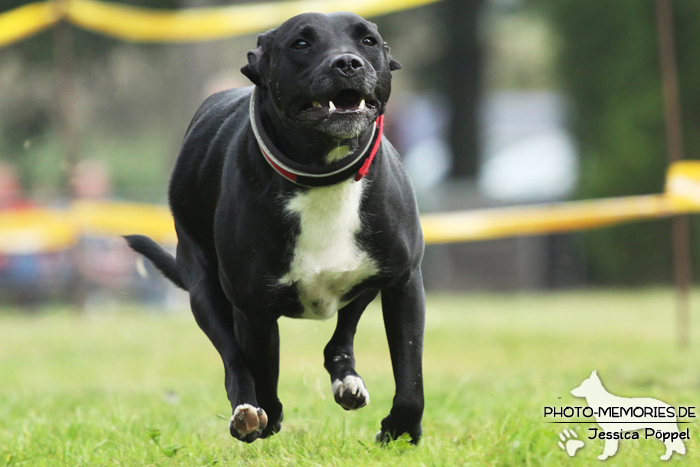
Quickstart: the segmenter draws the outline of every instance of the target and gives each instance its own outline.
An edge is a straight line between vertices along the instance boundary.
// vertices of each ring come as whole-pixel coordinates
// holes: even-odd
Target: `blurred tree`
[[[480,161],[479,128],[478,116],[482,92],[484,47],[479,31],[486,0],[445,0],[424,7],[398,12],[371,20],[377,23],[384,38],[389,40],[393,56],[399,59],[411,75],[416,91],[436,90],[448,97],[451,114],[447,137],[453,157],[451,177],[470,179],[476,177]]]
[[[633,0],[560,0],[556,2],[530,0],[548,14],[561,39],[559,61],[562,83],[574,106],[572,128],[580,147],[582,162],[579,194],[581,198],[592,198],[662,192],[667,161],[665,144],[663,104],[660,77],[654,2]],[[633,284],[671,281],[670,227],[669,221],[657,221],[589,232],[584,237],[590,277],[594,282],[609,284]],[[700,3],[695,0],[674,0],[674,10],[686,153],[691,156],[700,152]]]
[[[480,107],[482,68],[482,45],[479,39],[479,18],[486,0],[446,0],[444,8],[444,26],[447,30],[447,47],[445,48],[441,68],[443,75],[443,89],[452,102],[452,112],[449,136],[453,157],[452,176],[458,178],[475,178],[479,167],[479,135],[478,114]]]
[[[181,92],[192,88],[187,68],[181,65],[180,51],[186,52],[187,45],[131,44],[62,23],[41,33],[0,49],[0,81],[6,91],[0,94],[0,156],[18,166],[24,184],[33,190],[43,184],[50,185],[52,191],[62,185],[66,189],[65,170],[72,160],[81,155],[110,157],[105,140],[147,138],[152,147],[158,139],[179,139],[183,130],[172,109],[185,106],[187,98],[198,98],[197,91]],[[117,3],[154,8],[182,8],[182,0],[117,0]],[[1,0],[0,13],[33,2],[29,0]],[[68,58],[70,66],[59,74],[57,64],[58,54]],[[58,133],[67,133],[67,127],[73,134],[66,145],[57,145]],[[119,187],[139,177],[125,175],[115,177]],[[68,113],[73,117],[69,125],[59,123]],[[176,150],[170,146],[161,150],[172,154]],[[74,92],[65,92],[67,79]],[[64,39],[62,47],[56,47],[58,37]],[[163,76],[174,76],[174,79],[162,80]],[[159,164],[154,156],[152,166]],[[182,115],[191,113],[189,108]]]

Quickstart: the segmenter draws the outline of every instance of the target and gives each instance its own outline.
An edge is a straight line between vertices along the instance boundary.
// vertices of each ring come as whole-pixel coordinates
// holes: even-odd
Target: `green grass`
[[[231,439],[226,430],[230,411],[223,387],[223,370],[218,356],[189,314],[146,314],[133,309],[81,317],[68,311],[51,311],[32,317],[10,312],[0,314],[0,466],[225,465],[365,466],[544,465],[598,465],[604,441],[586,439],[588,424],[555,425],[544,422],[543,406],[584,405],[568,393],[596,368],[608,390],[618,395],[654,397],[675,405],[700,406],[700,322],[695,315],[691,349],[679,351],[675,343],[673,296],[669,290],[635,290],[541,294],[429,296],[424,365],[426,400],[423,438],[417,449],[402,440],[385,449],[374,444],[373,437],[392,402],[393,382],[380,312],[375,303],[364,315],[356,341],[358,368],[372,396],[369,406],[348,414],[332,401],[329,378],[322,366],[322,351],[335,323],[281,320],[282,344],[280,395],[286,411],[282,431],[270,439],[247,445]],[[617,454],[600,465],[658,465],[665,448],[659,441],[622,441]],[[587,444],[571,459],[557,445],[559,430],[574,427]],[[685,457],[675,454],[671,460],[697,466],[700,431],[693,423]]]

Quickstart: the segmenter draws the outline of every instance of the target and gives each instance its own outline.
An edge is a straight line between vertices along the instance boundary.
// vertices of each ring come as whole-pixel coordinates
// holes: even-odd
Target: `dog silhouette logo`
[[[645,438],[653,437],[663,442],[666,448],[665,454],[661,456],[661,460],[668,460],[674,452],[685,455],[685,446],[682,439],[689,439],[688,432],[680,432],[677,425],[675,412],[670,405],[653,398],[627,398],[614,395],[606,391],[595,369],[589,378],[583,381],[581,385],[570,392],[576,397],[585,398],[588,405],[601,429],[591,428],[593,435],[590,439],[595,437],[605,440],[604,452],[597,459],[604,460],[616,453],[619,439],[640,439],[637,430],[644,430]]]

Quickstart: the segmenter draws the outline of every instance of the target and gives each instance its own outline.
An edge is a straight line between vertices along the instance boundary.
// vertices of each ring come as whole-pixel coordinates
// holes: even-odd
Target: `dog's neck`
[[[260,111],[261,118],[264,129],[272,142],[279,148],[284,148],[284,155],[293,161],[303,164],[321,165],[336,161],[347,155],[352,153],[360,146],[360,142],[373,131],[371,125],[361,134],[356,137],[342,140],[334,138],[320,131],[310,130],[299,125],[293,121],[280,115],[269,99],[269,94],[265,91],[261,102]]]

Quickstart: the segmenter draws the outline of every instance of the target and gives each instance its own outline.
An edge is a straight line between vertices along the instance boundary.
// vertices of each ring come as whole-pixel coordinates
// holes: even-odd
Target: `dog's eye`
[[[362,40],[362,44],[366,46],[373,46],[377,44],[377,40],[373,37],[369,36],[371,37],[366,37],[366,38]]]
[[[302,39],[298,39],[292,43],[291,48],[293,48],[299,50],[307,48],[311,45],[306,41]]]

